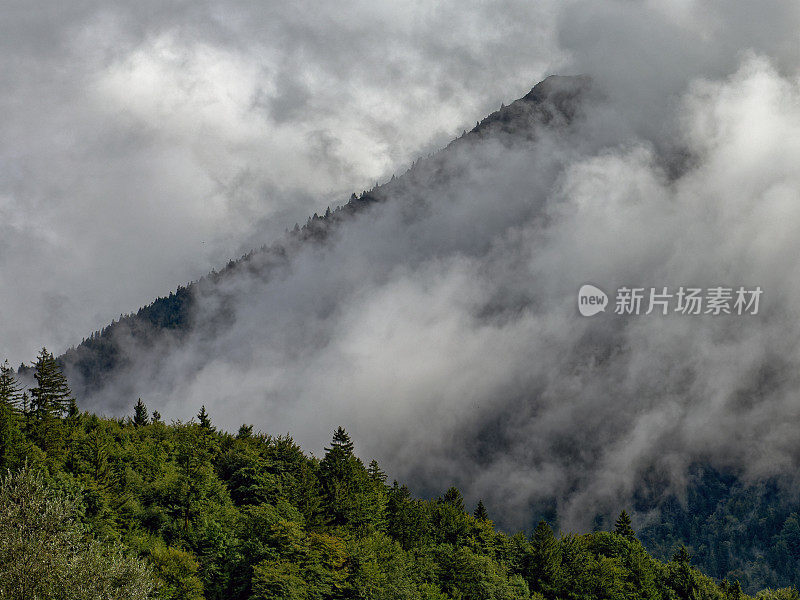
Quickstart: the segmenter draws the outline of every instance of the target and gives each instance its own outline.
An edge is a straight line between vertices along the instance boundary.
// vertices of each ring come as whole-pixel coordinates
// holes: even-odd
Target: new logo
[[[578,295],[578,308],[581,315],[586,316],[592,316],[600,312],[604,312],[608,302],[608,296],[600,289],[590,284],[585,284],[580,289]]]

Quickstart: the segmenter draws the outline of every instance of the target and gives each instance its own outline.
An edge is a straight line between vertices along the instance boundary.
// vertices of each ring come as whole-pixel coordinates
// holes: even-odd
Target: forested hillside
[[[423,205],[423,215],[432,202],[442,202],[450,191],[447,182],[463,177],[473,165],[457,152],[468,147],[488,147],[532,142],[547,127],[558,137],[569,135],[567,125],[580,118],[581,101],[591,87],[589,79],[552,77],[534,87],[529,94],[488,116],[443,150],[414,164],[408,172],[368,191],[353,195],[343,206],[314,215],[273,244],[247,254],[198,281],[182,287],[93,334],[58,359],[85,405],[98,412],[121,413],[142,391],[135,386],[151,380],[175,381],[174,373],[160,372],[167,356],[194,334],[197,348],[235,322],[236,303],[246,305],[257,296],[271,294],[270,282],[287,276],[297,255],[310,247],[328,251],[341,229],[369,210],[405,202],[399,218],[414,219],[410,206]],[[685,489],[666,493],[667,480],[638,480],[631,504],[637,518],[642,517],[640,539],[654,556],[666,560],[684,543],[690,550],[696,565],[715,577],[737,579],[748,592],[767,586],[800,585],[800,504],[795,496],[796,482],[774,478],[754,482],[740,480],[741,468],[716,469],[713,464],[698,462],[685,475]],[[497,417],[531,410],[541,399],[534,386],[517,395],[486,398],[499,404],[474,432],[469,422],[462,433],[483,441],[467,453],[482,469],[487,461],[508,451],[509,426],[515,419]],[[515,289],[506,283],[476,311],[489,329],[520,313],[532,302],[529,289]],[[557,529],[559,500],[555,495],[539,500],[530,516],[532,527],[541,515],[548,515]],[[568,433],[553,433],[554,442],[542,451],[546,459],[576,464],[560,436]],[[229,287],[231,280],[266,282],[262,291],[245,300],[237,299]],[[448,230],[444,219],[432,228],[431,238],[454,236],[454,231],[473,226],[469,220]],[[679,160],[663,160],[665,176],[671,177],[685,166],[685,155]],[[275,352],[272,340],[276,332],[268,328],[260,334],[266,347]],[[329,271],[332,290],[338,289],[341,272]],[[337,297],[332,293],[320,310],[330,311]],[[610,514],[590,515],[599,523],[610,523]],[[607,351],[617,357],[615,341],[609,337]],[[307,339],[320,340],[321,332],[306,332]],[[105,387],[110,388],[96,401],[92,395]],[[573,374],[568,371],[557,381],[569,381]],[[498,164],[490,162],[479,168],[498,169]],[[312,274],[325,281],[324,268]],[[680,396],[687,405],[701,400]],[[565,484],[571,494],[579,483]],[[28,381],[33,368],[22,368]],[[576,365],[586,357],[578,351]],[[299,328],[293,322],[290,339]],[[534,156],[526,145],[524,156]],[[618,393],[612,386],[606,397]],[[598,453],[586,450],[584,458]],[[563,398],[551,393],[558,403]],[[208,355],[219,356],[215,348]],[[616,419],[617,425],[629,419]]]
[[[745,599],[738,582],[716,582],[695,569],[683,547],[666,563],[650,557],[639,541],[624,510],[611,532],[556,536],[544,521],[530,534],[507,535],[493,529],[490,506],[466,507],[459,491],[453,486],[432,500],[415,499],[404,485],[388,481],[377,462],[364,463],[354,452],[354,443],[343,428],[337,428],[322,457],[308,456],[290,437],[267,435],[244,423],[236,434],[218,431],[204,407],[192,421],[166,424],[140,400],[127,418],[109,419],[79,411],[54,356],[42,349],[35,366],[35,387],[24,393],[7,364],[0,378],[0,464],[6,472],[0,490],[0,598],[318,599],[611,599]],[[757,598],[797,600],[796,591],[760,591]]]

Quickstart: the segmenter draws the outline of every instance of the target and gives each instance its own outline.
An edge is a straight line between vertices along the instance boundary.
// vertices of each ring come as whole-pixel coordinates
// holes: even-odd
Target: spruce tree
[[[551,528],[547,522],[541,520],[531,536],[531,553],[526,568],[526,578],[532,591],[540,592],[547,597],[557,596],[556,592],[560,587],[562,575],[561,556],[558,543]]]
[[[326,511],[335,525],[345,525],[351,520],[354,500],[353,496],[356,487],[357,469],[356,459],[353,454],[353,444],[349,436],[341,426],[335,431],[330,447],[325,449],[325,455],[320,464],[320,478],[322,485]]]
[[[331,525],[355,527],[367,526],[376,528],[382,526],[386,502],[386,496],[382,486],[375,486],[363,464],[354,454],[351,438],[342,427],[338,427],[333,437],[332,442],[320,464],[319,471],[323,503],[327,519]]]
[[[42,348],[37,358],[34,377],[37,382],[37,386],[31,389],[31,410],[35,418],[41,422],[49,417],[61,417],[68,414],[72,403],[71,392],[66,379],[52,354],[48,352],[46,348]]]
[[[332,439],[331,448],[325,448],[326,452],[336,457],[348,457],[353,456],[354,446],[349,435],[340,425],[334,434]]]
[[[442,503],[448,504],[452,506],[461,512],[465,510],[463,497],[461,493],[455,486],[449,488],[441,499]]]
[[[43,347],[37,358],[34,376],[38,385],[30,390],[31,396],[30,414],[32,419],[31,427],[33,440],[49,455],[58,456],[63,449],[64,433],[61,417],[78,413],[66,379],[52,354]]]
[[[14,371],[6,360],[0,367],[0,402],[19,410],[22,399],[22,388],[16,379]]]
[[[631,521],[630,517],[624,509],[620,514],[615,523],[615,533],[627,539],[631,540],[635,539],[635,533],[631,525]]]
[[[377,483],[384,484],[386,480],[387,476],[380,468],[377,461],[374,458],[369,464],[368,468],[368,472],[370,477],[373,481]]]
[[[479,520],[483,521],[487,521],[489,517],[488,518],[488,513],[482,501],[483,500],[479,500],[474,513],[474,517]]]
[[[21,416],[20,407],[22,400],[22,389],[17,381],[13,370],[7,360],[0,367],[0,466],[4,468],[8,467],[21,442],[20,421]]]
[[[200,426],[206,429],[214,431],[214,428],[212,426],[210,417],[206,410],[205,405],[202,405],[200,410],[197,416]]]
[[[134,413],[133,422],[134,426],[139,427],[144,426],[149,424],[149,415],[146,406],[140,397],[134,407]]]

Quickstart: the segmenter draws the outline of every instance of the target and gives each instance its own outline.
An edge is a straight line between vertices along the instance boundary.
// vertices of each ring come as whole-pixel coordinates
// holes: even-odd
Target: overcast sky
[[[252,248],[273,240],[278,232],[406,167],[415,158],[441,146],[491,110],[526,93],[542,76],[559,69],[565,59],[555,40],[555,15],[549,3],[507,2],[290,2],[21,2],[1,0],[0,13],[0,356],[28,362],[43,344],[58,353],[109,322]]]

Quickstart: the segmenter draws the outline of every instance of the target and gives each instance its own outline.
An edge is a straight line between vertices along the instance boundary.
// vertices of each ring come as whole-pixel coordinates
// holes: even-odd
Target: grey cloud
[[[303,245],[288,264],[273,268],[269,280],[243,272],[200,294],[197,317],[200,326],[184,344],[172,338],[147,356],[132,346],[133,366],[100,395],[85,398],[86,404],[113,412],[127,411],[138,394],[167,416],[187,418],[204,403],[223,428],[250,421],[265,432],[291,432],[307,449],[319,452],[333,425],[345,424],[364,455],[377,457],[392,476],[411,480],[420,493],[435,493],[451,481],[485,502],[506,526],[524,526],[533,508],[555,498],[564,528],[587,528],[595,513],[614,512],[629,501],[637,482],[654,478],[664,490],[680,491],[689,464],[704,460],[754,479],[792,470],[800,452],[791,429],[797,410],[797,224],[800,97],[797,81],[796,7],[770,2],[755,22],[743,3],[568,3],[544,5],[532,16],[524,4],[404,9],[382,4],[352,5],[340,15],[291,13],[273,4],[256,18],[244,8],[228,14],[193,7],[186,26],[177,13],[130,25],[136,16],[114,17],[131,42],[90,75],[112,101],[111,130],[144,128],[145,142],[122,150],[117,171],[99,170],[93,186],[65,186],[66,192],[86,189],[96,211],[123,181],[122,201],[136,207],[127,218],[158,241],[181,231],[168,222],[186,218],[220,249],[258,238],[271,219],[324,208],[346,185],[358,189],[398,169],[419,149],[462,128],[468,116],[488,112],[509,89],[518,95],[552,65],[592,76],[596,90],[573,125],[540,130],[535,140],[486,138],[450,146],[440,173],[420,168],[395,187],[390,199],[342,226],[326,246]],[[766,290],[761,315],[754,317],[578,317],[574,305],[577,288],[590,280],[610,292],[620,286],[760,285]],[[127,273],[131,289],[112,300],[147,292],[188,265],[197,270],[223,252],[198,258],[186,236],[155,247],[147,260],[169,248],[178,256],[145,286],[134,267],[112,254],[102,281]],[[52,196],[1,191],[24,210]],[[171,83],[163,97],[126,86],[151,79]],[[239,77],[227,101],[214,88],[234,66]],[[25,218],[10,225],[16,234],[38,223]],[[138,246],[124,237],[113,243],[136,255]],[[52,170],[64,180],[75,165],[61,163]],[[239,199],[244,220],[228,208],[231,196]],[[211,321],[225,302],[233,318]],[[283,104],[284,93],[298,102],[297,111]],[[279,85],[274,89],[261,79],[276,74]],[[78,249],[91,255],[99,241]],[[259,190],[270,199],[258,207]],[[181,202],[159,204],[174,194]]]
[[[792,140],[800,122],[800,91],[765,59],[751,56],[728,79],[690,82],[676,102],[665,146],[682,145],[692,161],[670,175],[655,143],[627,128],[609,129],[603,123],[625,120],[629,106],[591,95],[583,113],[571,124],[539,129],[534,140],[488,136],[452,146],[439,162],[423,163],[396,187],[388,202],[343,225],[326,246],[306,245],[268,280],[243,274],[200,297],[199,323],[207,323],[224,295],[232,304],[234,320],[211,335],[202,326],[187,345],[171,348],[160,360],[159,379],[151,378],[152,361],[144,359],[125,381],[166,414],[187,418],[204,403],[224,428],[251,421],[266,432],[290,431],[308,448],[319,452],[332,424],[345,423],[367,456],[376,456],[392,475],[412,481],[420,493],[436,493],[445,482],[460,485],[470,499],[483,498],[505,526],[520,527],[537,508],[555,499],[563,528],[587,528],[596,513],[611,513],[628,504],[641,481],[656,481],[655,495],[681,491],[688,467],[698,460],[735,470],[748,480],[781,474],[792,468],[800,451],[787,424],[797,415],[796,280],[794,224],[799,190]],[[763,286],[765,294],[760,316],[578,316],[574,294],[588,280],[612,292],[620,286]],[[94,400],[108,407],[127,398],[113,388]]]
[[[435,8],[360,2],[334,5],[269,3],[44,3],[35,8],[8,0],[2,3],[0,87],[0,213],[14,215],[14,236],[37,232],[39,244],[34,253],[21,244],[6,245],[0,263],[3,353],[16,362],[31,358],[43,343],[59,351],[110,320],[227,261],[251,245],[259,246],[294,224],[403,168],[421,148],[439,146],[509,93],[513,94],[538,79],[557,56],[544,19],[516,40],[501,36],[505,12],[486,13],[482,4],[444,3]],[[68,319],[45,319],[48,297],[58,293],[71,299]],[[22,287],[10,286],[21,269],[30,274]],[[501,56],[509,63],[504,71],[490,68]],[[530,56],[517,55],[520,44]]]

